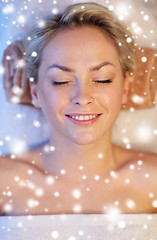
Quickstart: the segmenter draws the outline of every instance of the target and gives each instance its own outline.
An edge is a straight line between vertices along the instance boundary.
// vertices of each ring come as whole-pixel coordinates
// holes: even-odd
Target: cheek
[[[61,115],[64,110],[66,105],[67,105],[68,99],[68,98],[67,94],[63,91],[53,90],[50,86],[49,88],[43,89],[41,90],[40,95],[40,101],[41,107],[46,116],[50,116],[51,118],[52,114],[54,118],[54,114],[57,115]]]
[[[102,89],[98,92],[98,96],[97,94],[99,101],[100,103],[101,101],[101,105],[102,105],[109,109],[114,109],[116,108],[117,110],[121,108],[123,93],[123,87],[117,86],[113,86],[115,87],[111,86],[110,88],[110,86],[107,88]]]

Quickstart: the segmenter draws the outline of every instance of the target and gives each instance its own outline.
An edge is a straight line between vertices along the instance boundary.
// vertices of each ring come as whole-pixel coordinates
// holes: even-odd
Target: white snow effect
[[[80,189],[75,189],[72,191],[72,195],[75,199],[79,199],[81,197],[81,193]]]

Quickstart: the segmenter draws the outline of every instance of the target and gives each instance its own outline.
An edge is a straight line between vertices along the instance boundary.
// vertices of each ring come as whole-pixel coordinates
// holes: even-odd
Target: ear
[[[129,72],[127,72],[125,73],[124,84],[123,95],[122,100],[122,104],[126,104],[128,100],[129,86],[129,82],[130,76]]]
[[[32,103],[36,108],[40,108],[40,102],[38,96],[38,89],[37,84],[31,83],[30,84],[30,88],[32,99]]]

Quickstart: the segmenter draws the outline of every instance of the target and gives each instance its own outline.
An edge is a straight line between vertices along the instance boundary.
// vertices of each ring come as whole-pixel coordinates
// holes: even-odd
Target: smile
[[[70,116],[71,118],[82,121],[96,118],[98,116],[96,115],[84,115],[86,116],[82,115],[81,116],[75,115],[77,116]]]
[[[100,116],[102,114],[76,114],[72,115],[65,115],[71,120],[72,120],[73,123],[81,125],[85,125],[94,123]]]

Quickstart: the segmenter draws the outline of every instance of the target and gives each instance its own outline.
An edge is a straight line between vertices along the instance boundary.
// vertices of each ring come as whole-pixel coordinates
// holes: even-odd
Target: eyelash
[[[108,79],[109,80],[97,80],[93,82],[100,83],[106,83],[107,84],[112,83],[112,80]],[[68,84],[70,82],[53,82],[51,83],[55,86],[59,86]]]
[[[106,80],[97,80],[94,82],[99,83],[106,83],[107,84],[112,83],[112,80],[110,79]]]
[[[57,86],[61,85],[65,85],[69,83],[70,82],[52,82],[53,85]]]

